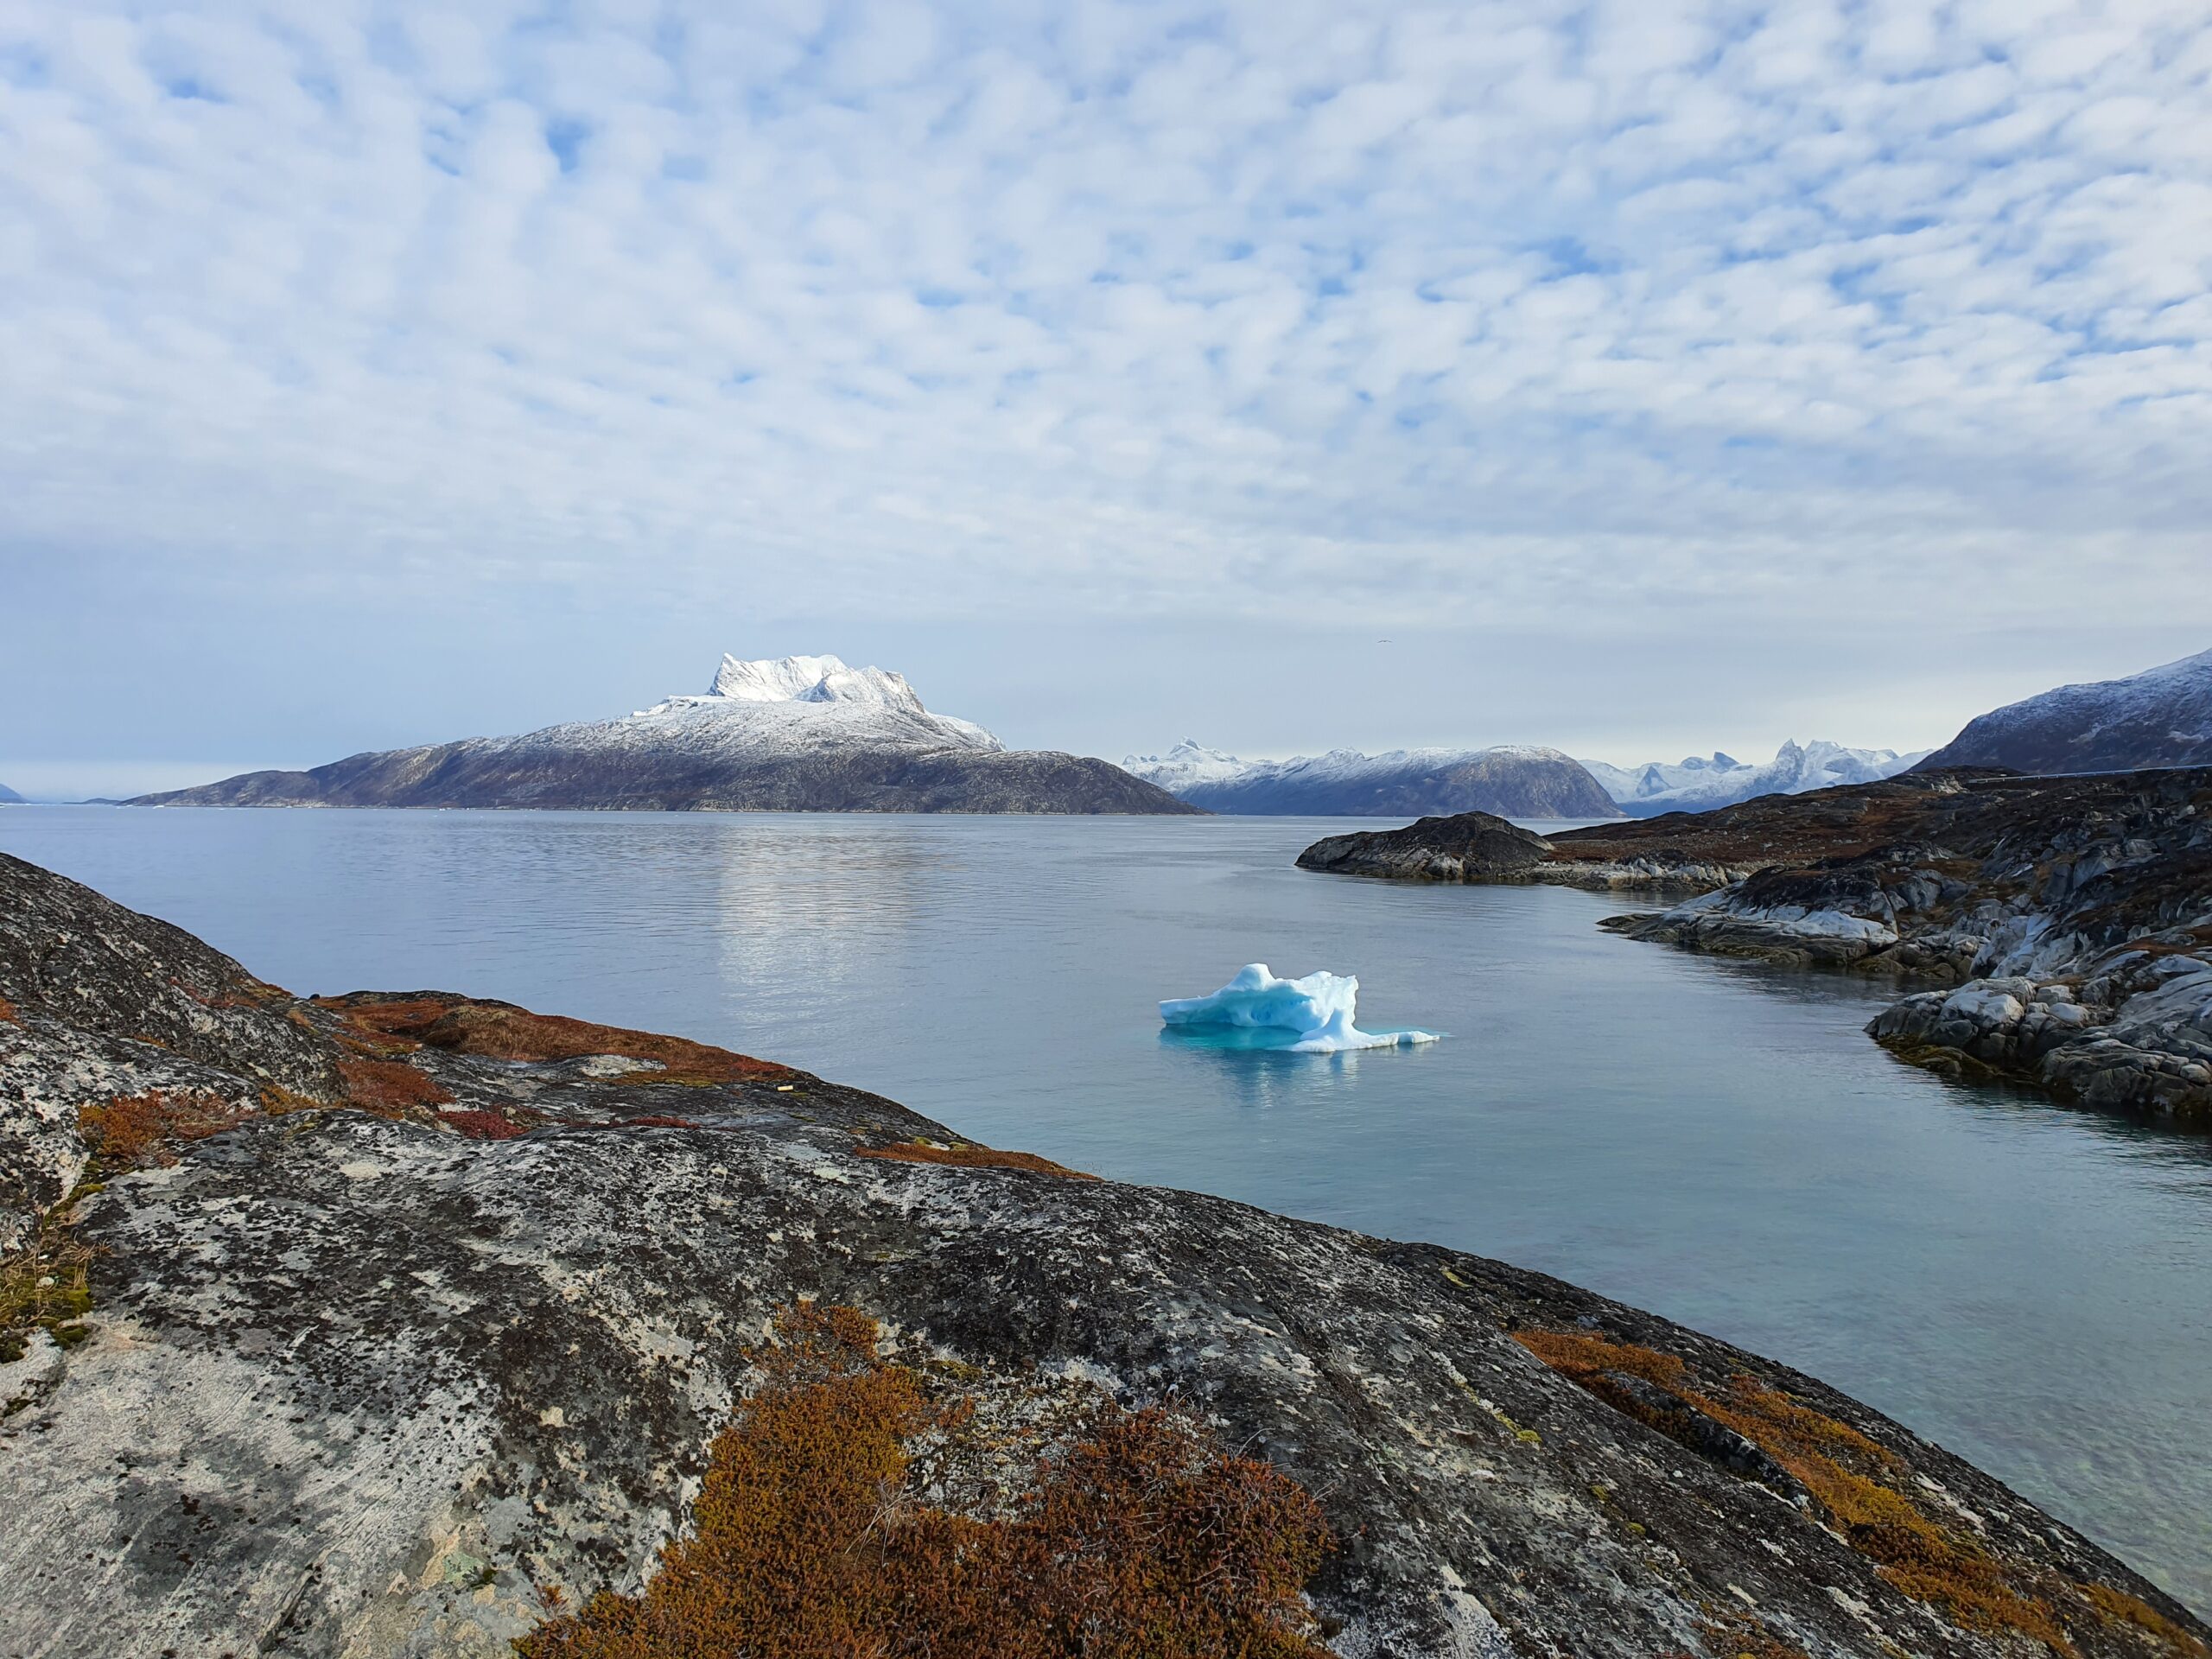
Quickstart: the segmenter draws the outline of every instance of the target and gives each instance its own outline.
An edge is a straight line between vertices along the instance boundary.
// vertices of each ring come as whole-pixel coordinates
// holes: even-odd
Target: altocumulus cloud
[[[569,3],[19,0],[0,10],[0,557],[99,556],[334,595],[436,583],[645,584],[674,595],[921,616],[1036,607],[1274,615],[1323,592],[1355,618],[1535,620],[1689,604],[1747,618],[1876,620],[1938,583],[1970,581],[1980,620],[2212,620],[2204,525],[2212,523],[2212,27],[2201,0],[1397,5],[1262,0],[1249,4]]]

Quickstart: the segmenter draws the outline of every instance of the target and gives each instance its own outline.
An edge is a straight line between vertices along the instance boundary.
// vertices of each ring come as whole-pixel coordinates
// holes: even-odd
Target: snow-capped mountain
[[[1629,816],[1644,818],[1674,811],[1702,811],[1769,794],[1796,794],[1839,785],[1878,781],[1910,769],[1928,753],[1850,748],[1821,740],[1802,746],[1786,741],[1770,761],[1748,764],[1718,750],[1709,757],[1690,756],[1678,763],[1649,762],[1626,767],[1592,760],[1580,762]]]
[[[834,655],[747,661],[724,654],[708,694],[671,697],[621,721],[579,724],[503,741],[526,742],[556,733],[606,733],[603,741],[619,742],[626,738],[659,743],[672,733],[730,750],[777,750],[861,743],[898,747],[933,741],[991,753],[1005,747],[995,736],[976,723],[931,713],[903,675],[872,666],[855,671]]]
[[[1191,785],[1225,781],[1241,775],[1255,765],[1222,751],[1206,747],[1188,736],[1160,755],[1127,756],[1121,764],[1123,769],[1176,794]]]
[[[1188,802],[1213,812],[1259,815],[1414,817],[1482,810],[1504,817],[1552,819],[1616,817],[1622,813],[1581,765],[1556,749],[1505,745],[1482,750],[1424,748],[1370,755],[1349,749],[1285,760],[1245,760],[1185,739],[1161,756],[1129,756],[1123,768]]]
[[[1925,758],[1921,769],[1968,765],[1997,766],[2027,772],[2053,775],[2212,764],[2212,651],[2206,651],[2121,679],[2063,686],[1987,713],[1970,721],[1951,742]]]
[[[747,661],[724,656],[707,694],[676,696],[620,720],[568,723],[527,734],[358,755],[307,772],[257,772],[197,788],[141,798],[135,804],[289,804],[594,809],[1160,813],[1186,810],[1170,796],[1103,761],[1052,752],[1009,752],[982,726],[930,712],[902,676],[874,667],[855,670],[830,656]]]

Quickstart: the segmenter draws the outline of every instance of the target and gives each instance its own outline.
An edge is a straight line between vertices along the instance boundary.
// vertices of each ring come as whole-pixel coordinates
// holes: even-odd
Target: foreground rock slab
[[[15,1190],[21,1264],[76,1254],[86,1295],[56,1312],[19,1300],[0,1377],[0,1655],[488,1655],[598,1587],[634,1591],[675,1532],[773,1310],[804,1296],[855,1306],[883,1323],[894,1356],[961,1376],[1017,1427],[1067,1391],[1181,1402],[1319,1497],[1342,1547],[1309,1588],[1335,1653],[1358,1656],[2198,1655],[2212,1632],[2113,1559],[1973,1467],[1808,1377],[1633,1309],[1498,1262],[1299,1223],[1217,1198],[1083,1178],[1039,1158],[979,1147],[888,1101],[714,1047],[435,993],[291,1000],[182,935],[30,867],[3,859],[6,949],[0,951],[0,1147],[59,1173]],[[252,987],[250,1011],[207,1007],[226,984]],[[177,1043],[130,1027],[166,1007]]]

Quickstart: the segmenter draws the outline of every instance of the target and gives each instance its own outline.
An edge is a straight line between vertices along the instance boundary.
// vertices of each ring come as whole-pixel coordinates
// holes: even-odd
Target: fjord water
[[[1703,1328],[1821,1376],[1993,1471],[2195,1604],[2212,1607],[2212,1140],[2062,1108],[2024,1091],[1953,1085],[1890,1060],[1859,1029],[1891,992],[1848,977],[1702,958],[1601,933],[1597,920],[1637,901],[1549,888],[1421,888],[1298,872],[1295,852],[1341,822],[1282,819],[1085,819],[12,808],[0,811],[0,846],[188,928],[295,991],[445,988],[720,1042],[887,1094],[970,1136],[1119,1178],[1196,1188],[1389,1236],[1430,1240],[1548,1271]],[[1322,967],[1359,976],[1361,1023],[1447,1033],[1421,1048],[1324,1055],[1202,1047],[1164,1039],[1154,1002],[1212,991],[1251,961],[1294,976]]]

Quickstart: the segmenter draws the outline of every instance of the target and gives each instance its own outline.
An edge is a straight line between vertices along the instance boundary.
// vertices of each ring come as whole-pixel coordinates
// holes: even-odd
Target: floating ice
[[[1357,977],[1318,971],[1297,979],[1277,978],[1263,963],[1243,967],[1228,984],[1209,996],[1162,1001],[1159,1005],[1162,1020],[1171,1028],[1202,1028],[1230,1041],[1224,1046],[1280,1048],[1305,1053],[1408,1046],[1437,1040],[1437,1033],[1414,1030],[1363,1032],[1354,1023],[1358,982]]]

